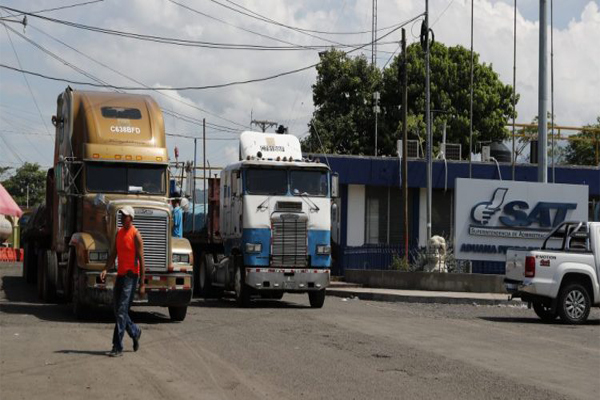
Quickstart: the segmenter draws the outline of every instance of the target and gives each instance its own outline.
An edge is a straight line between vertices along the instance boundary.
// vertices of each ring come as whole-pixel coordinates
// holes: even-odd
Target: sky
[[[371,38],[371,0],[103,0],[77,7],[40,13],[41,16],[107,29],[188,40],[259,46],[304,46],[299,50],[257,50],[211,49],[143,41],[79,29],[30,16],[27,27],[14,23],[0,24],[0,64],[74,81],[91,82],[93,78],[115,85],[161,87],[205,86],[265,77],[318,63],[319,46],[329,46],[333,42],[357,45],[368,44]],[[238,158],[237,132],[250,129],[250,119],[269,120],[288,126],[290,133],[302,137],[307,134],[307,125],[313,112],[312,89],[316,76],[315,68],[262,82],[206,90],[148,91],[169,115],[165,115],[166,132],[197,137],[202,133],[201,120],[221,126],[208,128],[207,159],[212,166],[223,166]],[[557,125],[580,126],[594,122],[600,113],[600,0],[556,0],[554,6],[554,105]],[[56,110],[56,99],[68,83],[45,80],[0,67],[0,166],[17,167],[27,160],[47,167],[52,163],[54,130],[50,121]],[[481,61],[491,65],[505,84],[513,84],[513,0],[474,0],[474,50],[480,54]],[[518,106],[518,122],[528,123],[537,115],[539,0],[517,0],[517,91],[521,96]],[[430,0],[430,19],[436,40],[446,44],[470,47],[471,0]],[[378,6],[378,37],[391,31],[385,28],[413,18],[424,11],[425,0],[380,0]],[[87,0],[0,0],[0,5],[26,11],[37,11],[83,2]],[[383,68],[399,50],[400,30],[384,38],[378,48],[377,64]],[[193,160],[193,139],[168,137],[169,153],[174,159],[173,147],[179,147],[179,161]],[[420,23],[406,25],[409,43],[416,41]],[[0,9],[0,18],[16,20],[4,9]],[[370,59],[370,45],[351,54],[363,53]],[[248,15],[261,15],[277,23],[270,23]],[[281,26],[301,27],[302,32]],[[74,89],[90,88],[72,83]],[[203,154],[200,141],[197,154]]]

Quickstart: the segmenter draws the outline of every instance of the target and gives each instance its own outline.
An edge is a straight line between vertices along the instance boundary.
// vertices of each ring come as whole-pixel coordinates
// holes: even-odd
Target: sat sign
[[[555,227],[565,220],[588,221],[588,207],[589,187],[584,185],[549,184],[525,182],[468,179],[458,178],[456,182],[454,245],[456,259],[491,261],[504,261],[507,248],[539,248],[547,234]]]

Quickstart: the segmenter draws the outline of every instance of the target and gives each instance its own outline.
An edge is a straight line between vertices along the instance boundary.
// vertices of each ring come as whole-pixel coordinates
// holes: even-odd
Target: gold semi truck
[[[144,243],[146,297],[134,299],[134,304],[168,307],[171,320],[183,321],[192,297],[193,256],[191,247],[187,239],[172,237],[172,214],[169,204],[168,154],[162,113],[158,105],[150,96],[103,92],[75,91],[69,87],[58,96],[57,113],[52,119],[56,129],[53,167],[48,171],[46,185],[46,202],[33,215],[23,236],[25,253],[23,274],[29,282],[38,281],[38,293],[45,301],[52,301],[58,296],[72,302],[76,317],[85,317],[90,306],[112,303],[112,290],[116,277],[115,273],[109,274],[105,282],[100,281],[100,274],[112,249],[120,222],[120,210],[127,205],[135,209],[134,224],[141,233]]]

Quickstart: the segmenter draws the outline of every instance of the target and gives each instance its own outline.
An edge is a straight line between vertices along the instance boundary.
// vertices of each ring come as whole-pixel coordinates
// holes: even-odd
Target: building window
[[[403,244],[403,221],[402,198],[401,189],[396,187],[383,187],[367,186],[365,192],[366,199],[365,206],[365,244],[380,244],[399,245]],[[409,215],[411,215],[412,203],[409,189],[409,201],[408,205]],[[409,225],[411,220],[409,217]]]
[[[452,240],[453,230],[453,221],[454,217],[453,212],[453,191],[436,190],[432,190],[432,235],[438,235],[448,239]]]

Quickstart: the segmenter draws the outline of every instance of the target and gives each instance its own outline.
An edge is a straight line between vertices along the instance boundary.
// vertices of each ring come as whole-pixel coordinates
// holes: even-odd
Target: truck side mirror
[[[331,197],[334,198],[338,198],[339,196],[339,174],[337,173],[332,173],[331,176]]]

